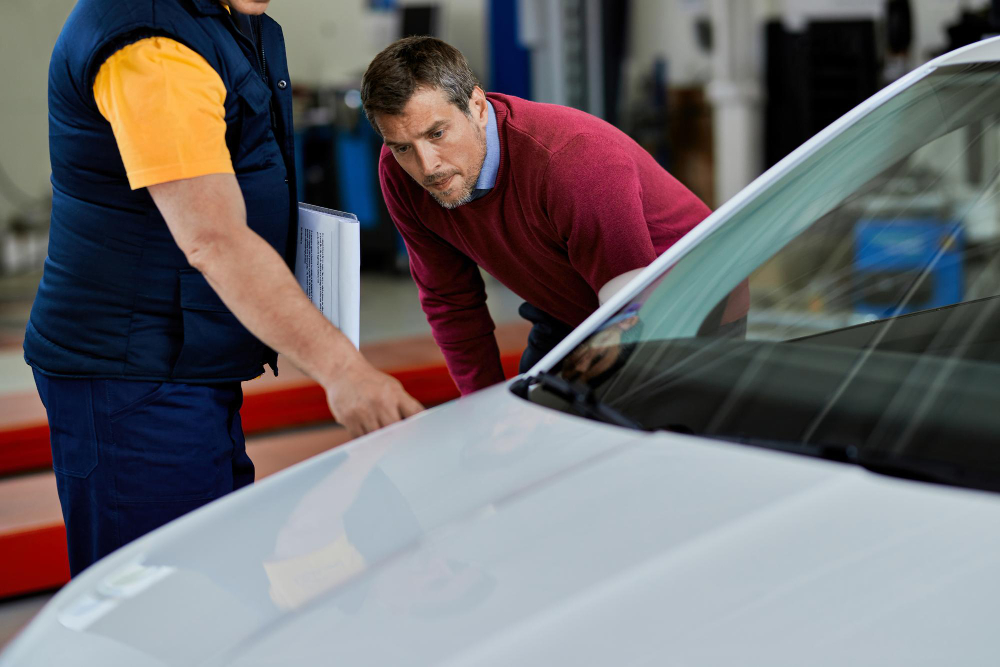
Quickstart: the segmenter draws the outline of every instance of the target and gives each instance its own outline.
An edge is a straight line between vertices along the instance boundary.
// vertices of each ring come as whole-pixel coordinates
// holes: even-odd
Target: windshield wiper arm
[[[624,415],[614,408],[601,401],[595,396],[592,388],[582,383],[569,381],[556,374],[541,371],[537,376],[522,379],[510,388],[514,393],[526,399],[528,388],[536,383],[554,395],[570,403],[571,407],[583,415],[598,421],[637,430],[647,430],[638,422]]]
[[[905,456],[886,457],[866,456],[862,455],[855,462],[871,472],[901,478],[940,484],[993,491],[1000,491],[1000,479],[995,470],[977,470],[970,466],[938,460],[926,460]]]
[[[796,454],[833,461],[846,463],[859,464],[857,448],[853,446],[807,443],[759,437],[706,433],[696,433],[688,428],[686,432],[708,438],[712,438],[729,442]]]
[[[820,443],[806,443],[739,436],[705,435],[731,442],[787,452],[827,460],[856,465],[876,474],[923,482],[996,491],[1000,491],[1000,475],[986,471],[978,471],[966,466],[939,460],[928,460],[902,455],[888,456],[861,446]]]

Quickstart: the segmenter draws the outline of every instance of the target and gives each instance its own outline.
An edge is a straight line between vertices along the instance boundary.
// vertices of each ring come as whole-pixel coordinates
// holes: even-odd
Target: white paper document
[[[329,321],[336,326],[358,347],[360,322],[360,226],[356,217],[352,214],[300,203],[295,264],[295,275],[307,296]]]

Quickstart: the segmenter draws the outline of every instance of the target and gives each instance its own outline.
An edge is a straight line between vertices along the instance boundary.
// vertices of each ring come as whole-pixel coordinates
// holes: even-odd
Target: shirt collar
[[[492,103],[487,100],[488,110],[488,122],[486,130],[486,140],[487,146],[486,155],[477,181],[474,190],[488,190],[494,187],[497,179],[500,157],[500,144],[496,116]]]

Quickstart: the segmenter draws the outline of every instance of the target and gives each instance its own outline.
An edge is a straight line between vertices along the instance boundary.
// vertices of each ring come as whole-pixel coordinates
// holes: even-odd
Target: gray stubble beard
[[[442,201],[436,193],[428,190],[429,194],[434,198],[436,202],[444,208],[449,210],[453,210],[470,202],[473,198],[473,193],[485,162],[487,150],[485,133],[476,125],[476,129],[480,139],[481,153],[480,165],[475,174],[475,177],[466,182],[465,186],[465,190],[461,197],[452,201]]]

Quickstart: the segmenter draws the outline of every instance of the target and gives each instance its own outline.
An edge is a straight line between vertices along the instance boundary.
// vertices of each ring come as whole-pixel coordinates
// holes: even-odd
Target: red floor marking
[[[38,424],[6,430],[0,430],[0,476],[18,472],[51,467],[51,451],[49,445],[49,430],[47,424]]]
[[[246,435],[295,426],[332,420],[322,389],[316,384],[304,384],[299,386],[246,396],[241,414]],[[51,467],[51,456],[48,428],[44,423],[5,430],[0,429],[0,476],[14,473]],[[433,406],[458,397],[459,393],[443,364],[388,372],[400,381],[406,390],[425,406]],[[516,376],[519,354],[506,354],[501,359],[507,377]]]
[[[0,598],[56,588],[66,583],[70,578],[64,525],[61,524],[0,535],[0,552],[3,566],[0,572]]]

